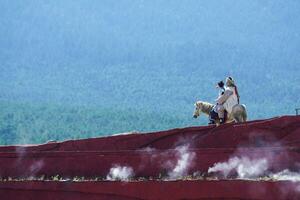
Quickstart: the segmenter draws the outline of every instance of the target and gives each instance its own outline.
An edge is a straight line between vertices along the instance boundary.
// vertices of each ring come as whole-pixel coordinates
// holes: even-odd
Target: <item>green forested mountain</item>
[[[300,107],[300,35],[300,3],[294,0],[282,1],[267,0],[239,1],[223,0],[187,1],[132,1],[126,0],[115,3],[111,1],[58,1],[14,1],[2,0],[0,6],[0,144],[37,143],[55,140],[95,137],[116,133],[133,131],[144,132],[189,126],[202,125],[207,123],[206,116],[196,120],[192,118],[195,100],[200,100],[213,102],[218,94],[214,84],[229,75],[234,77],[238,86],[242,103],[246,104],[250,120],[273,117],[279,115],[294,114],[295,107]]]
[[[0,143],[5,144],[22,143],[20,144],[39,143],[54,140],[73,139],[104,136],[119,133],[146,131],[150,131],[173,128],[179,126],[190,126],[199,124],[189,116],[182,114],[171,115],[168,113],[161,113],[145,110],[141,112],[135,109],[127,109],[121,108],[110,109],[106,108],[69,106],[55,105],[10,104],[8,104],[1,104],[0,127]]]
[[[26,80],[25,76],[30,76],[28,71],[19,84],[13,86],[8,84],[17,84],[7,82],[1,86],[1,91],[7,91],[2,97],[0,105],[0,139],[1,144],[22,143],[38,143],[50,140],[57,140],[93,137],[121,132],[138,131],[143,132],[198,125],[203,125],[207,123],[207,118],[203,116],[199,119],[192,119],[195,100],[203,100],[213,102],[218,93],[214,86],[218,80],[225,76],[216,69],[196,69],[176,68],[158,68],[152,71],[141,65],[131,64],[113,66],[91,73],[87,70],[77,69],[72,76],[78,77],[78,80],[68,80],[68,76],[59,75],[53,76],[45,74],[52,81],[52,85],[43,75],[31,75],[41,78],[37,88],[32,92],[32,86],[28,85],[33,80]],[[239,87],[242,103],[246,104],[250,119],[259,119],[288,114],[294,114],[294,108],[300,105],[300,101],[298,97],[299,85],[299,70],[289,71],[282,69],[274,69],[271,75],[263,70],[256,76],[258,69],[237,68],[233,73]],[[60,74],[71,74],[60,69]],[[28,99],[28,93],[32,95]],[[102,70],[106,70],[104,74]]]

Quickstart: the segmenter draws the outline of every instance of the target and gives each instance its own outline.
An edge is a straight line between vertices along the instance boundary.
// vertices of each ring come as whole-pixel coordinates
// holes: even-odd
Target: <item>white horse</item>
[[[246,106],[243,104],[235,104],[237,105],[233,106],[232,111],[227,117],[226,123],[235,122],[246,122],[247,120],[247,115]],[[199,117],[201,113],[203,113],[209,116],[214,106],[213,104],[206,102],[198,101],[193,105],[195,105],[194,118],[195,118]],[[216,124],[220,124],[218,119],[217,121],[216,119]]]

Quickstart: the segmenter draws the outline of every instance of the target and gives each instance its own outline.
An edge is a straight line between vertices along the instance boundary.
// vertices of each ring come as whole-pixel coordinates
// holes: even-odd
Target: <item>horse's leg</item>
[[[235,118],[235,122],[238,123],[243,122],[243,120],[241,116],[240,115]]]
[[[243,112],[237,112],[236,114],[235,112],[234,120],[235,118],[235,122],[239,123],[246,122],[246,120],[245,116]]]
[[[229,113],[231,114],[227,114],[227,116],[226,123],[230,123],[234,122],[234,123],[238,121],[236,119],[233,114],[234,113]]]

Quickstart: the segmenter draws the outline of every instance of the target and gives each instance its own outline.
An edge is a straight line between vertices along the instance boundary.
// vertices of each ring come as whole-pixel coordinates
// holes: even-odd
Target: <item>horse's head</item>
[[[195,108],[194,112],[193,117],[196,118],[200,116],[203,104],[203,102],[199,101],[198,101],[194,104]]]

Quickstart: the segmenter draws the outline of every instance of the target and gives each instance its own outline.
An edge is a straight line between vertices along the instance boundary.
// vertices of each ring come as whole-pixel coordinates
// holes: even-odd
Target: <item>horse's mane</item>
[[[203,105],[201,107],[201,111],[204,113],[209,115],[210,112],[213,107],[213,104],[212,104],[208,102],[199,101],[196,103]]]

